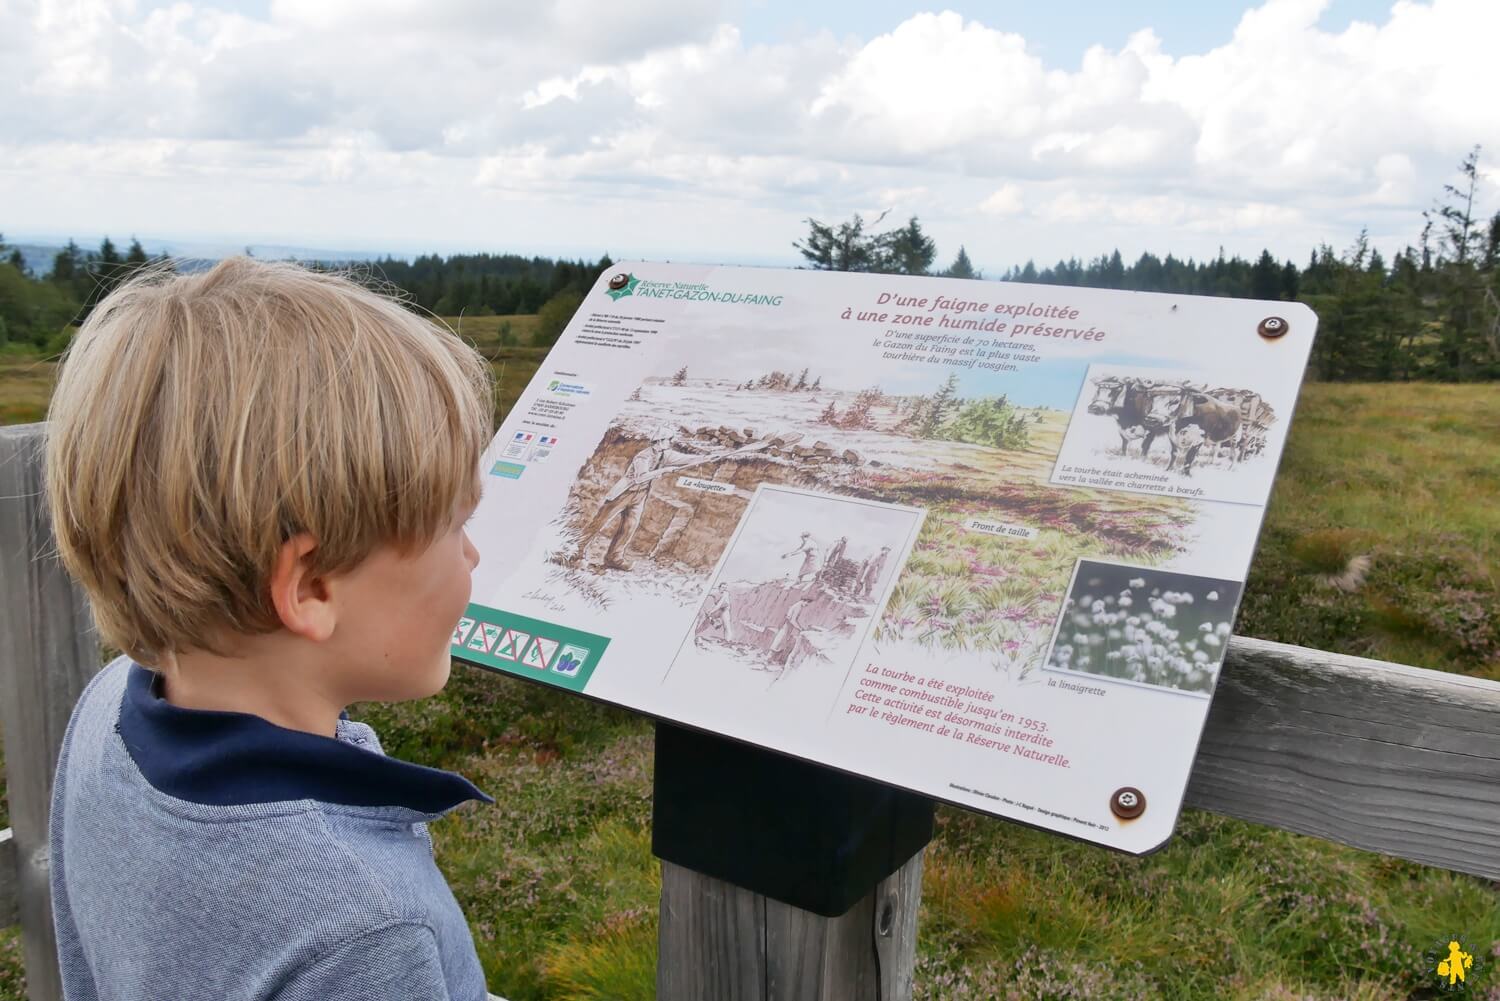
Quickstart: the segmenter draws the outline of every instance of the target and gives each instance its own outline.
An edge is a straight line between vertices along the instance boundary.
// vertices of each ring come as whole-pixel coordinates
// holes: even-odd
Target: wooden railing
[[[1500,877],[1500,683],[1236,636],[1230,645],[1187,792],[1189,806],[1490,879]],[[40,480],[41,425],[0,428],[0,709],[13,831],[0,832],[0,926],[20,921],[31,1001],[60,1001],[47,870],[47,813],[56,758],[71,707],[100,664],[85,600],[54,559]],[[754,998],[758,1001],[909,1000],[920,897],[920,853],[841,918],[821,918],[678,866],[663,865],[660,992],[663,998]]]

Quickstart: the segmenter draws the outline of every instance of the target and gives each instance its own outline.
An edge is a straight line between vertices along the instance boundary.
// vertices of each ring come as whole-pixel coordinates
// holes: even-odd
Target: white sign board
[[[485,493],[470,532],[481,552],[471,605],[454,636],[454,657],[1043,828],[1139,854],[1164,844],[1175,824],[1314,334],[1315,316],[1298,304],[911,277],[636,263],[604,274],[504,423],[485,458]]]

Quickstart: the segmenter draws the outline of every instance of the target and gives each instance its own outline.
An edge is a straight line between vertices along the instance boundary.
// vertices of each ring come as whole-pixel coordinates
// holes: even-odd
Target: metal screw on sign
[[[1143,813],[1146,807],[1146,800],[1144,795],[1140,790],[1133,787],[1122,787],[1113,793],[1110,800],[1110,810],[1118,817],[1125,820],[1137,818]]]
[[[618,273],[609,280],[608,287],[613,290],[618,290],[623,288],[628,284],[630,276],[624,273]]]
[[[1265,318],[1258,324],[1257,331],[1263,338],[1274,339],[1284,336],[1290,329],[1289,323],[1283,318],[1276,316],[1270,316]]]

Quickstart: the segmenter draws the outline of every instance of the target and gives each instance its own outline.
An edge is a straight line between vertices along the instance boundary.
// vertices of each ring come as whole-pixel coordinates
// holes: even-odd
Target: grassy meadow
[[[1487,968],[1468,996],[1500,998],[1500,982],[1486,971],[1500,955],[1500,894],[1494,884],[1197,811],[1186,811],[1170,847],[1145,859],[1128,858],[952,808],[942,808],[926,861],[915,997],[929,1001],[1152,998],[1302,1001],[1437,997],[1423,952],[1457,935]],[[351,708],[378,729],[390,754],[464,773],[497,799],[494,806],[467,805],[432,827],[439,862],[468,916],[491,989],[512,1000],[623,1001],[653,997],[658,873],[650,848],[652,737],[646,720],[550,690],[459,666],[444,693],[419,703]],[[1494,386],[1312,384],[1305,387],[1236,628],[1237,633],[1500,679],[1500,394]],[[0,360],[0,415],[11,423],[39,418],[53,370],[48,362]],[[497,317],[464,320],[464,330],[502,372],[497,407],[513,404],[543,352],[498,345]],[[0,1001],[21,999],[19,949],[14,931],[0,931]]]

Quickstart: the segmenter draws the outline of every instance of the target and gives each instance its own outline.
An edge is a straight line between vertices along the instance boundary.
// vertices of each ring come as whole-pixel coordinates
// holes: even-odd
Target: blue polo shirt
[[[282,728],[252,714],[181,709],[162,700],[158,675],[122,657],[104,668],[80,697],[65,734],[55,780],[50,819],[51,886],[64,992],[69,1001],[157,1001],[192,998],[256,1001],[484,1000],[488,995],[467,923],[434,860],[426,824],[471,799],[494,802],[462,776],[386,757],[372,728],[341,715],[334,738]]]

